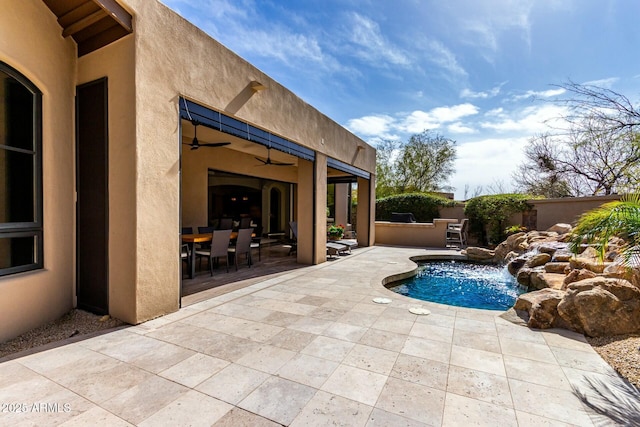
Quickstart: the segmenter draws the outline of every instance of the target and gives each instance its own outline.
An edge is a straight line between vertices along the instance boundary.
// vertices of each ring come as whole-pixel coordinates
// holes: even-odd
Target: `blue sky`
[[[294,1],[224,0],[161,0],[165,4],[295,93],[304,100],[372,145],[381,139],[408,140],[410,135],[430,129],[456,141],[457,150],[456,171],[449,181],[458,199],[463,198],[466,185],[470,196],[478,187],[511,189],[511,175],[522,158],[523,149],[529,138],[545,130],[545,121],[562,115],[562,107],[549,101],[566,96],[557,85],[569,80],[606,87],[625,95],[637,104],[640,99],[640,0],[298,0]]]

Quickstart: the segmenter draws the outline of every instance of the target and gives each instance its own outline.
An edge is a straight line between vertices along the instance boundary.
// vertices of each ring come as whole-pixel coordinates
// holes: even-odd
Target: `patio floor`
[[[0,363],[0,425],[141,425],[145,426],[206,425],[224,426],[327,425],[365,426],[452,426],[485,425],[492,426],[591,425],[601,420],[587,409],[572,390],[590,393],[585,378],[612,384],[619,378],[580,335],[560,330],[536,331],[504,321],[496,312],[451,307],[417,301],[390,292],[380,285],[382,278],[413,269],[409,256],[434,252],[421,249],[374,247],[361,249],[336,261],[279,273],[248,286],[187,306],[178,312],[141,324]],[[407,311],[417,305],[432,310],[429,316],[416,316]],[[390,305],[378,305],[371,300],[379,295],[393,299]]]

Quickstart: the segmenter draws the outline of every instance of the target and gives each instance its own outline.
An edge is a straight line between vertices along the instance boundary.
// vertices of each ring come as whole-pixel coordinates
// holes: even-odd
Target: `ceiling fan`
[[[194,137],[191,143],[182,143],[191,147],[191,150],[196,150],[201,147],[220,147],[232,144],[229,142],[207,143],[200,143],[197,138],[197,126],[201,124],[196,120],[192,119],[191,122],[194,126]]]
[[[258,157],[254,157],[263,164],[258,166],[262,166],[265,165],[284,166],[292,166],[295,164],[293,163],[285,163],[272,161],[270,158],[270,153],[271,147],[267,147],[268,153],[266,160]]]

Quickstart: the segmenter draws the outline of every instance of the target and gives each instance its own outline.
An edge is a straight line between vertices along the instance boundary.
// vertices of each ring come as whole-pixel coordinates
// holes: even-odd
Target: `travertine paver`
[[[590,425],[599,420],[576,396],[575,389],[594,397],[588,379],[613,385],[619,378],[580,335],[564,330],[535,331],[506,321],[497,312],[459,308],[419,301],[392,293],[381,285],[383,278],[415,269],[408,257],[437,252],[421,249],[375,247],[363,248],[329,263],[290,271],[185,308],[149,322],[0,363],[0,425],[164,425],[273,426],[277,425],[420,426],[486,425],[491,426]],[[407,309],[420,306],[432,311],[428,316],[414,316]],[[391,304],[376,304],[372,300],[377,297],[391,298]]]

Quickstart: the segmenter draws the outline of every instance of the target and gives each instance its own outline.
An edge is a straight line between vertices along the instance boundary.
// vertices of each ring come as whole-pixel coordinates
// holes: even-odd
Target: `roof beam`
[[[100,9],[74,22],[71,25],[65,26],[62,34],[63,38],[68,36],[73,35],[86,28],[92,25],[107,16],[104,10]]]
[[[133,31],[132,22],[132,16],[119,4],[114,0],[92,0],[122,26],[126,31],[130,33]]]

